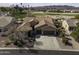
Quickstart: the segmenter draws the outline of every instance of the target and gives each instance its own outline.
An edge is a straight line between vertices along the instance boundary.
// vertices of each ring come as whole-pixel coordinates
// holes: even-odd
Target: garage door
[[[43,31],[43,35],[55,35],[55,31]]]
[[[42,33],[42,31],[40,30],[36,30],[36,33],[39,35],[43,34]]]

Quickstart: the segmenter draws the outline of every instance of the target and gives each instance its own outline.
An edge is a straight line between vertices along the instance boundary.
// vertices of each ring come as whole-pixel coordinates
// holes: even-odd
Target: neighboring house
[[[28,39],[28,32],[32,30],[32,28],[31,28],[29,23],[24,23],[20,25],[16,30],[15,35],[16,35],[18,39]]]
[[[63,9],[62,11],[65,13],[79,13],[79,9]]]
[[[70,35],[70,34],[73,30],[74,32],[77,26],[78,20],[76,19],[66,19],[68,20],[64,19],[66,20],[62,20],[62,26],[65,30],[65,34]]]
[[[69,19],[67,20],[66,20],[69,26],[69,31],[74,31],[75,30],[77,26],[78,20],[74,19]]]
[[[73,13],[79,13],[79,9],[75,9],[70,11]]]
[[[79,13],[79,9],[62,9],[61,11],[65,13]]]
[[[8,12],[0,12],[0,16],[9,16],[11,14]]]
[[[8,32],[9,34],[11,30],[15,30],[13,29],[14,27],[14,23],[15,19],[13,17],[7,16],[1,16],[0,19],[0,35],[6,33],[8,34]]]
[[[29,22],[34,19],[31,17],[27,17],[22,20],[24,20],[22,24],[20,26],[19,24],[19,28],[18,26],[15,33],[15,35],[17,38],[18,39],[28,39],[28,32],[32,30],[32,27],[31,27]]]
[[[72,10],[63,10],[64,13],[72,13]]]

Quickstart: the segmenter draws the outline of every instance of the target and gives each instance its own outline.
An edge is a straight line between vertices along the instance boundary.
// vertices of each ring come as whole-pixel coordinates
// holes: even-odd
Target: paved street
[[[46,50],[59,49],[60,49],[60,47],[56,38],[57,37],[49,36],[42,36],[39,38],[35,40],[38,42],[36,42],[34,47],[37,49],[39,49],[42,50],[40,49]]]

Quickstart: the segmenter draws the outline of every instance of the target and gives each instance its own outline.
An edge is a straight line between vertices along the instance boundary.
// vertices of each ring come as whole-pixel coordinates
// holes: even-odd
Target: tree
[[[36,35],[35,30],[35,24],[36,26],[39,22],[39,21],[35,19],[31,22],[30,23],[31,28],[32,26],[32,30],[30,34],[31,34],[31,36],[35,42],[35,35],[36,37],[35,33]]]
[[[14,33],[9,36],[9,40],[16,46],[18,47],[22,47],[26,44],[22,41],[24,40],[19,39],[17,34],[17,39],[16,37],[16,33]]]
[[[75,18],[78,19],[79,19],[79,15],[75,15]]]
[[[21,19],[25,17],[26,17],[27,12],[23,12],[24,9],[20,7],[17,5],[13,8],[12,9],[10,12],[11,16],[16,18],[17,19],[21,18],[19,19]]]
[[[6,12],[7,10],[7,8],[3,7],[0,8],[2,12]]]
[[[62,38],[62,42],[65,44],[69,43],[67,39],[66,38],[65,30],[62,26],[62,22],[61,19],[58,19],[54,20],[54,23],[56,27],[57,36],[61,37]]]
[[[77,42],[79,42],[79,25],[78,23],[75,31],[71,33],[71,36],[74,37]]]

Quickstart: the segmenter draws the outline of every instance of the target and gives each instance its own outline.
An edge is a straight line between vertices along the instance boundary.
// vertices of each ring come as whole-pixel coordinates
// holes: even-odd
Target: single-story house
[[[79,21],[75,19],[69,19],[67,20],[66,20],[69,26],[69,30],[72,31],[74,31],[76,29],[77,25],[77,24]]]
[[[35,27],[35,28],[37,32],[35,33],[42,35],[56,35],[56,28],[52,20],[52,18],[48,17],[42,17],[44,18],[40,18],[36,19],[39,20],[39,22]],[[40,19],[41,19],[42,20],[40,20]]]
[[[69,13],[67,12],[72,13],[72,10],[63,10],[63,12],[67,13]]]
[[[1,16],[0,19],[0,35],[5,33],[7,33],[5,34],[10,33],[11,30],[15,30],[12,28],[14,28],[14,24],[15,20],[13,17],[7,16]]]
[[[29,25],[31,24],[28,23],[24,23],[20,25],[16,30],[15,35],[19,37],[17,38],[24,39],[28,38],[28,32],[32,30],[32,29]]]
[[[33,30],[32,29],[31,25],[30,27],[30,22],[34,19],[30,17],[31,18],[27,17],[22,20],[24,20],[22,24],[17,27],[15,34],[18,39],[20,38],[21,39],[28,39],[28,35],[29,31]]]
[[[56,27],[55,27],[53,22],[51,17],[50,19],[49,17],[47,18],[42,18],[40,21],[40,17],[38,18],[39,17],[35,18],[30,18],[30,20],[26,22],[23,22],[16,30],[16,34],[15,35],[19,37],[17,38],[24,39],[29,39],[30,36],[29,35],[31,31],[33,34],[32,35],[34,34],[39,35],[56,35]],[[38,24],[34,26],[35,30],[35,33],[32,32],[34,31],[33,30],[31,26],[31,23],[34,23],[36,20],[36,23],[38,19],[39,23]]]

